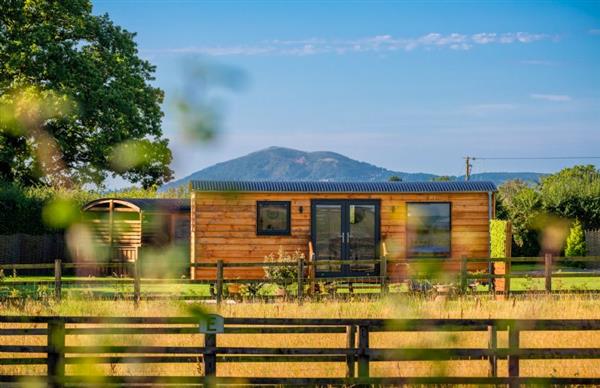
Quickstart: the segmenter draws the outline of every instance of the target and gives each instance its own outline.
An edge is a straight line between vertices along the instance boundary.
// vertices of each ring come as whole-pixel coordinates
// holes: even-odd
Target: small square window
[[[257,235],[291,235],[290,220],[290,201],[259,201],[257,204]]]

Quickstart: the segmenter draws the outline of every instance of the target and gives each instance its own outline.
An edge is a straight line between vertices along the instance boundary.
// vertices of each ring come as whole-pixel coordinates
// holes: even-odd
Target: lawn
[[[64,297],[95,297],[112,298],[133,293],[133,281],[127,278],[107,277],[71,277],[67,276],[62,278],[63,282],[62,287]],[[0,296],[16,296],[47,297],[53,293],[54,285],[54,277],[48,276],[6,276],[0,282]],[[170,283],[164,280],[152,279],[143,279],[141,287],[142,294],[151,295],[190,297],[206,297],[210,296],[208,284],[184,284],[185,280],[179,283],[177,279]],[[590,272],[579,268],[570,268],[566,267],[559,270],[563,273],[580,273],[583,277],[575,277],[553,278],[552,283],[553,290],[562,291],[600,291],[600,276],[584,276]],[[532,276],[543,274],[543,267],[538,265],[520,264],[513,266],[513,273],[520,273],[524,277],[511,279],[511,291],[519,292],[544,290],[544,279]],[[379,292],[378,288],[359,283],[354,283],[354,293],[361,294]],[[272,284],[265,284],[260,291],[258,295],[271,296],[276,294],[277,287]],[[391,292],[407,292],[409,287],[405,284],[391,284]],[[335,292],[341,295],[349,293],[347,285],[341,285]],[[476,287],[477,292],[487,292],[489,288],[483,284]],[[295,294],[296,286],[292,284],[289,288],[291,293]],[[26,281],[29,284],[18,284]]]

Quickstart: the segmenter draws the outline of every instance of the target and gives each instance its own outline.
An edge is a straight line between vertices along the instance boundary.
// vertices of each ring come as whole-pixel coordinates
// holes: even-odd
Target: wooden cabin
[[[190,222],[190,201],[186,199],[146,199],[105,198],[91,201],[83,207],[83,220],[90,228],[99,255],[94,260],[125,263],[137,261],[143,251],[151,249],[158,250],[178,246],[185,249],[184,262],[187,266],[189,254]]]
[[[301,251],[308,260],[317,260],[315,277],[366,277],[380,274],[378,265],[351,264],[357,260],[372,260],[380,257],[384,245],[389,259],[410,261],[411,258],[438,258],[442,261],[457,263],[460,257],[489,257],[489,220],[494,217],[495,186],[492,182],[474,181],[430,182],[245,182],[191,181],[191,261],[197,263],[215,262],[220,259],[226,262],[259,262],[282,249],[287,252]],[[258,279],[265,277],[262,267],[232,268],[225,267],[225,278]],[[192,279],[214,279],[215,271],[211,268],[192,268]],[[339,260],[349,263],[340,265],[318,265],[319,260]],[[390,265],[386,270],[392,276],[406,266]]]

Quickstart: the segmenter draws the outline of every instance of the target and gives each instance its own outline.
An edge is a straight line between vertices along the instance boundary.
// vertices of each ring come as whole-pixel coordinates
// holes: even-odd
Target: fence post
[[[505,263],[505,292],[504,290],[505,295],[505,299],[507,299],[510,297],[511,283],[512,262],[512,258],[511,257],[507,257]]]
[[[382,255],[381,258],[380,270],[381,284],[381,291],[384,295],[388,293],[387,272],[387,257],[384,255]]]
[[[141,299],[141,267],[138,261],[139,260],[137,260],[133,262],[134,281],[134,304],[136,308],[138,307]]]
[[[359,347],[358,354],[358,378],[369,378],[369,327],[366,325],[359,326],[359,330],[358,347]]]
[[[222,301],[223,291],[223,261],[218,259],[217,264],[217,271],[216,292],[216,301],[217,305],[220,305]]]
[[[54,288],[55,298],[57,302],[60,302],[61,298],[62,290],[62,263],[60,259],[56,259],[54,262]]]
[[[355,349],[356,345],[356,325],[349,325],[346,327],[347,341],[347,349]],[[355,378],[355,364],[356,358],[354,353],[346,355],[346,378]]]
[[[508,325],[508,339],[509,351],[513,353],[519,350],[520,342],[520,332],[515,321]],[[519,356],[518,356],[512,354],[508,356],[508,378],[519,378]],[[519,383],[511,379],[509,385],[510,388],[519,388]]]
[[[215,387],[216,385],[214,380],[213,380],[216,376],[217,369],[216,362],[216,353],[215,349],[217,345],[217,334],[212,333],[208,333],[204,335],[204,347],[205,347],[203,355],[204,375],[209,379],[204,386],[211,387]]]
[[[544,266],[545,284],[545,288],[546,292],[551,292],[552,290],[552,273],[553,261],[553,257],[551,253],[546,253],[544,257]]]
[[[497,329],[495,325],[489,325],[488,328],[488,348],[492,354],[488,357],[489,362],[488,377],[497,377],[497,357],[496,353],[497,349]]]
[[[298,290],[297,288],[297,293],[298,305],[302,305],[304,283],[303,285],[303,271],[304,273],[303,264],[303,259],[299,258],[297,265],[297,284]]]
[[[53,388],[60,388],[64,386],[65,364],[65,356],[64,352],[65,340],[65,324],[63,320],[59,319],[53,319],[48,322],[47,345],[47,374],[50,382],[49,386]]]
[[[467,289],[467,273],[468,275],[467,268],[467,260],[465,256],[461,256],[460,267],[460,289],[461,293],[465,293]]]

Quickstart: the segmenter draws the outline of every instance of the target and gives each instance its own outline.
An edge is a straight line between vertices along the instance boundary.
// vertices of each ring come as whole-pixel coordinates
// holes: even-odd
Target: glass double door
[[[362,260],[373,260],[379,258],[380,224],[380,203],[376,200],[312,200],[312,211],[312,240],[315,253],[317,277],[368,276],[379,274],[379,264],[367,264],[356,262]]]

